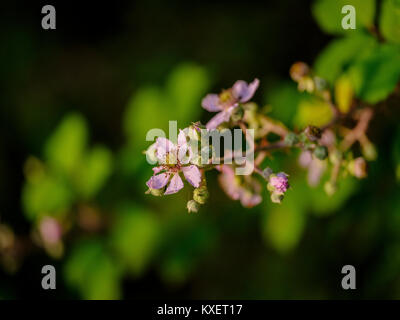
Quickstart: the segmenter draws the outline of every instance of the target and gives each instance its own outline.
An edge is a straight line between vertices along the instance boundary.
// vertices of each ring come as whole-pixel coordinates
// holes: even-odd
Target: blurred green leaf
[[[45,147],[45,153],[46,159],[51,167],[62,172],[71,173],[79,163],[83,155],[87,142],[88,137],[87,126],[84,118],[80,114],[72,113],[63,118],[61,123],[47,141]]]
[[[73,193],[64,179],[45,173],[43,173],[33,181],[27,181],[24,186],[22,192],[22,200],[24,211],[29,219],[38,219],[43,214],[51,214],[55,215],[64,213],[70,206],[74,197]]]
[[[400,44],[400,0],[383,0],[382,5],[380,17],[379,19],[380,29],[383,35],[386,40],[395,43]]]
[[[89,198],[95,195],[99,191],[106,181],[110,175],[112,171],[112,154],[107,148],[100,146],[94,148],[85,154],[78,172],[78,175],[74,177],[77,184],[78,192],[85,198]]]
[[[342,20],[345,14],[342,14],[342,7],[346,5],[353,5],[356,11],[356,28],[371,27],[373,24],[375,12],[375,0],[316,0],[312,8],[312,12],[317,22],[323,31],[334,34],[355,32],[352,30],[346,30],[342,28]]]
[[[209,87],[209,81],[208,76],[204,68],[190,63],[179,65],[169,76],[166,85],[166,93],[169,97],[172,109],[168,112],[174,120],[176,119],[181,126],[185,127],[198,118],[203,109],[201,107],[200,102]]]
[[[120,288],[120,271],[117,265],[106,252],[101,242],[92,239],[91,241],[79,242],[72,251],[65,265],[64,273],[66,280],[70,285],[78,290],[84,299],[117,299],[121,297]]]
[[[276,250],[282,253],[286,253],[295,247],[299,241],[303,232],[305,221],[305,216],[301,206],[286,198],[281,205],[275,205],[269,208],[269,210],[265,216],[264,223],[264,237]]]
[[[314,65],[315,72],[321,77],[333,84],[338,77],[344,71],[358,58],[366,55],[377,46],[376,40],[370,35],[360,32],[349,35],[350,36],[333,40],[318,56]]]
[[[273,87],[268,90],[266,102],[272,106],[272,110],[270,116],[274,117],[278,119],[287,125],[292,124],[295,113],[296,108],[304,94],[298,91],[296,86],[294,83],[286,83],[282,83]]]
[[[134,206],[129,206],[120,211],[112,231],[111,242],[112,246],[127,268],[135,275],[141,274],[149,263],[154,254],[159,242],[160,230],[160,226],[156,217],[150,211]]]
[[[302,100],[299,104],[297,112],[295,117],[294,122],[299,128],[303,128],[309,125],[322,126],[328,123],[333,118],[333,113],[331,108],[328,103],[318,98],[311,97]]]
[[[206,71],[201,67],[190,63],[186,63],[176,67],[168,77],[164,88],[154,87],[155,86],[141,88],[136,91],[128,104],[124,117],[124,129],[131,145],[134,146],[137,152],[146,149],[150,143],[145,139],[147,133],[150,129],[161,128],[168,137],[169,121],[178,121],[178,127],[182,128],[196,120],[202,111],[201,104],[201,99],[209,86],[209,81]]]
[[[357,189],[358,184],[355,178],[351,177],[342,178],[338,184],[338,188],[336,192],[331,196],[327,195],[325,191],[322,182],[318,187],[309,190],[310,194],[309,205],[313,213],[320,215],[326,215],[334,212],[340,209],[345,203],[354,193]]]
[[[356,62],[349,71],[349,76],[351,77],[357,96],[362,99],[370,103],[374,104],[384,99],[393,91],[400,79],[400,47],[388,44],[383,44],[368,56],[361,59]]]

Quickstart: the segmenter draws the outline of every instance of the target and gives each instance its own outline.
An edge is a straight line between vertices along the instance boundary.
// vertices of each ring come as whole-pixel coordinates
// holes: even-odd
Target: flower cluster
[[[207,94],[200,104],[206,111],[218,113],[203,127],[199,121],[180,131],[176,143],[160,136],[146,152],[157,164],[153,169],[153,176],[147,181],[148,193],[155,195],[167,195],[176,193],[184,187],[181,172],[188,183],[194,187],[193,198],[187,202],[188,212],[197,212],[200,206],[206,202],[209,196],[206,181],[205,171],[216,169],[219,173],[218,181],[227,196],[234,200],[238,200],[245,207],[254,207],[262,201],[264,189],[270,193],[270,198],[273,203],[281,203],[289,188],[289,175],[284,172],[275,172],[269,167],[262,169],[262,165],[273,150],[284,150],[290,148],[301,148],[299,164],[308,170],[308,181],[311,187],[317,185],[323,173],[330,167],[332,171],[331,178],[325,185],[325,190],[329,195],[336,191],[336,182],[340,172],[348,173],[358,178],[364,178],[366,174],[366,163],[363,157],[353,158],[350,148],[357,140],[362,145],[372,145],[366,137],[365,132],[372,114],[369,108],[345,115],[340,112],[333,102],[325,81],[313,74],[311,69],[305,63],[295,63],[290,70],[291,78],[298,83],[298,89],[314,95],[331,106],[333,115],[331,123],[323,127],[309,125],[299,132],[291,132],[283,124],[272,119],[258,110],[257,105],[251,101],[259,85],[259,80],[255,79],[250,83],[240,80],[235,82],[231,88],[224,90],[219,94]],[[203,143],[203,133],[220,132],[237,128],[241,129],[251,150],[236,150],[224,149],[224,156],[215,161],[212,151],[214,146],[207,145],[194,148],[192,141]],[[256,156],[249,175],[237,175],[235,170],[250,163],[232,163],[232,154],[245,152]],[[358,125],[353,129],[339,127],[345,134],[341,142],[338,141],[334,128],[347,116],[359,121]],[[267,137],[271,133],[280,137],[280,141],[270,142]],[[212,153],[204,157],[202,152],[204,149]],[[249,129],[254,131],[253,135],[248,134]]]

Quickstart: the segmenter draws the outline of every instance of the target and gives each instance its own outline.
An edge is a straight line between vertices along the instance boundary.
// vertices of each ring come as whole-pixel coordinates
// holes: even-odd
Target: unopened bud
[[[209,193],[206,186],[202,186],[200,187],[195,189],[193,195],[193,199],[200,204],[205,204],[209,196]]]
[[[262,173],[262,177],[263,176],[265,180],[269,180],[270,177],[273,172],[274,171],[270,168],[268,167],[264,169]]]
[[[303,62],[297,62],[293,64],[290,69],[290,75],[293,80],[297,82],[299,82],[302,78],[308,74],[310,70],[307,64]]]
[[[377,152],[375,147],[374,144],[373,144],[369,142],[361,145],[362,149],[362,152],[365,158],[370,161],[376,160],[377,156]]]
[[[364,158],[360,157],[350,161],[348,167],[349,172],[354,176],[360,179],[365,178],[367,175],[367,164]]]
[[[149,188],[146,192],[146,194],[150,194],[154,196],[162,196],[164,193],[164,188],[158,189],[153,189]]]
[[[314,142],[319,140],[321,138],[322,134],[322,133],[321,129],[315,126],[309,125],[309,127],[308,125],[304,131],[304,132],[306,136],[309,140]]]
[[[194,212],[194,213],[198,212],[198,211],[200,207],[199,203],[194,200],[189,200],[187,203],[187,209],[189,213]]]
[[[284,141],[285,144],[289,146],[293,146],[297,144],[299,142],[299,138],[298,135],[293,132],[290,132],[286,134]]]
[[[331,196],[336,192],[337,188],[336,183],[329,181],[327,181],[324,186],[324,189],[326,193],[330,196]]]
[[[325,160],[326,159],[328,155],[328,151],[327,147],[323,146],[317,146],[314,151],[314,156],[319,159],[321,160]]]
[[[271,195],[271,201],[274,203],[279,203],[279,205],[282,201],[284,197],[284,195],[282,194],[274,193],[274,191]]]

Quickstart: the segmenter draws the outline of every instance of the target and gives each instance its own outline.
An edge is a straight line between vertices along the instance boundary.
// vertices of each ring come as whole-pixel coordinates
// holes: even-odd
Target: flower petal
[[[179,129],[178,140],[178,146],[181,146],[187,143],[186,136],[185,132],[183,130]]]
[[[165,195],[177,193],[177,192],[184,187],[183,182],[180,176],[179,177],[179,173],[175,173],[170,182],[164,194]]]
[[[176,147],[174,143],[173,143],[169,140],[163,137],[159,137],[156,141],[157,147],[156,155],[160,163],[166,163],[166,158],[168,153],[170,153],[174,155],[176,155]],[[170,161],[173,159],[171,157]]]
[[[201,178],[201,173],[197,166],[193,165],[189,165],[191,166],[182,167],[181,169],[186,179],[190,184],[196,188],[197,188],[200,186]]]
[[[233,169],[229,166],[225,165],[221,165],[218,169],[222,172],[218,177],[219,182],[222,188],[229,197],[234,200],[238,200],[239,199],[241,194],[241,190],[240,186],[238,186],[235,180],[235,174]]]
[[[203,99],[201,104],[203,108],[210,112],[214,112],[221,111],[222,109],[219,103],[219,96],[216,94],[207,94]]]
[[[258,79],[254,79],[253,83],[248,84],[244,81],[242,80],[236,81],[232,88],[233,96],[241,102],[246,102],[252,98],[259,85],[259,81]]]
[[[257,205],[262,201],[262,197],[258,194],[252,194],[252,193],[248,191],[244,191],[241,195],[240,200],[241,203],[244,207],[249,208],[253,207]]]
[[[162,173],[151,177],[146,183],[147,186],[152,189],[160,189],[164,187],[168,182],[170,175],[170,173]]]
[[[216,129],[221,123],[228,122],[234,110],[238,105],[237,104],[233,106],[228,108],[229,109],[220,112],[212,118],[211,119],[206,125],[206,128],[209,130]]]

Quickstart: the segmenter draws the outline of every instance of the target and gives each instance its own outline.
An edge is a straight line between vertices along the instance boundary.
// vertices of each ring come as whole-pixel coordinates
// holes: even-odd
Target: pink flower
[[[269,179],[269,183],[274,192],[280,194],[284,194],[287,190],[289,187],[288,179],[288,175],[282,172],[281,172],[277,174],[272,174]]]
[[[192,156],[191,150],[187,143],[186,136],[184,132],[181,129],[178,138],[178,142],[176,145],[168,139],[161,137],[157,138],[156,145],[156,156],[160,165],[153,168],[154,175],[145,184],[151,189],[160,189],[168,186],[164,194],[166,195],[175,193],[182,189],[184,185],[179,173],[182,172],[187,181],[196,188],[200,187],[201,177],[201,173],[197,166],[189,164]]]
[[[58,221],[51,217],[46,217],[41,220],[41,221],[39,225],[39,231],[42,238],[44,242],[51,244],[53,244],[57,243],[61,239],[62,233],[62,229]]]
[[[250,100],[253,96],[259,85],[259,80],[255,79],[252,83],[248,84],[244,81],[240,80],[236,81],[232,88],[225,90],[220,94],[208,94],[202,101],[202,107],[210,112],[219,112],[207,123],[206,128],[210,130],[217,128],[221,123],[229,121],[232,114],[239,105],[239,103],[244,103]]]
[[[231,166],[226,165],[222,165],[217,168],[221,173],[219,176],[219,181],[222,188],[229,197],[234,200],[239,200],[243,206],[248,208],[253,207],[257,205],[262,201],[262,197],[260,195],[261,187],[259,183],[254,179],[249,176],[245,176],[248,180],[241,184],[238,180],[235,175],[234,170]]]

